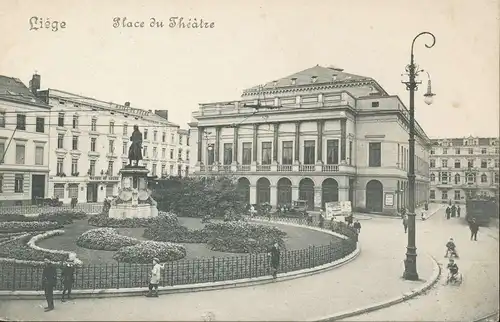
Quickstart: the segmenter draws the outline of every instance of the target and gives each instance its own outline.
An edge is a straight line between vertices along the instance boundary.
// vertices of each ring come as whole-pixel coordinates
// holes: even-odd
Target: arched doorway
[[[277,205],[290,205],[292,202],[292,185],[291,181],[287,178],[282,178],[278,181],[277,185],[278,197]]]
[[[244,202],[248,204],[250,203],[250,183],[248,179],[244,177],[242,177],[238,179],[237,186],[238,190],[241,192],[244,198]]]
[[[308,203],[308,209],[313,211],[314,207],[314,183],[311,179],[307,178],[305,178],[300,181],[299,186],[299,199],[302,200],[306,200]]]
[[[366,188],[366,210],[373,212],[383,212],[383,186],[381,182],[377,180],[372,180],[367,183]]]
[[[325,203],[330,202],[334,202],[339,201],[339,198],[338,183],[335,179],[331,178],[328,178],[323,181],[322,186],[322,205],[323,209],[325,207]]]
[[[268,179],[266,178],[260,178],[257,182],[257,204],[268,203],[270,202],[270,183]]]

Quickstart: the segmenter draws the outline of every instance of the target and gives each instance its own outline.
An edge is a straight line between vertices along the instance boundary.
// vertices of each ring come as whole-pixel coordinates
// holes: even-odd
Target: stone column
[[[275,123],[274,125],[274,129],[273,148],[273,162],[277,162],[278,160],[278,146],[279,142],[278,138],[279,134],[279,123]]]
[[[203,140],[204,128],[202,127],[198,127],[198,144],[197,149],[198,153],[197,158],[198,163],[202,163],[202,158],[203,144]]]
[[[252,151],[253,155],[252,160],[256,165],[257,162],[257,149],[258,127],[260,125],[256,124],[253,124],[253,140]]]
[[[250,187],[250,204],[256,204],[257,200],[257,192],[256,185],[251,184]]]
[[[295,122],[295,139],[294,156],[295,156],[294,160],[298,165],[300,158],[300,121],[296,121],[298,122]]]
[[[345,164],[346,160],[346,147],[347,143],[346,136],[346,119],[344,118],[345,119],[341,119],[341,144],[340,149],[341,147],[340,155],[341,163],[344,162]]]
[[[292,185],[292,203],[295,200],[299,200],[299,187],[296,185]]]
[[[322,205],[322,187],[320,186],[315,186],[314,189],[314,206],[315,210],[320,209]]]
[[[233,164],[237,164],[238,156],[238,130],[239,130],[238,126],[236,126],[234,127],[233,144]]]
[[[277,205],[277,186],[275,185],[271,185],[270,188],[270,205],[274,207],[278,206]]]
[[[317,161],[321,163],[323,163],[323,158],[322,154],[323,150],[323,133],[324,120],[318,120],[317,123],[318,138],[317,149]]]
[[[219,163],[220,165],[219,151],[220,153],[220,130],[221,130],[220,126],[218,126],[214,129],[216,130],[216,134],[214,150],[214,163],[218,165]]]

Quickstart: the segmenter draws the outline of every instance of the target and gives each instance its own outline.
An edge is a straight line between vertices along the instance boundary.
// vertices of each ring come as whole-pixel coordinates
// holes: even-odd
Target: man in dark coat
[[[451,208],[451,216],[453,219],[456,215],[456,207],[454,204]]]
[[[446,218],[449,219],[450,219],[451,213],[451,208],[448,206],[446,209]]]
[[[471,233],[471,240],[477,241],[477,234],[479,229],[479,225],[477,223],[475,218],[472,218],[472,219],[469,224],[469,226]]]
[[[273,279],[276,279],[277,277],[277,273],[279,268],[280,260],[280,252],[278,243],[275,243],[272,247],[269,254],[271,263],[271,266]]]
[[[358,235],[360,233],[361,225],[359,222],[359,220],[355,220],[357,221],[353,224],[353,227],[356,231]]]
[[[457,205],[457,218],[460,218],[461,213],[461,209],[459,205]]]
[[[67,262],[63,264],[61,275],[61,277],[63,284],[63,289],[61,301],[64,302],[66,293],[67,291],[67,298],[71,300],[71,292],[74,281],[74,276],[75,272],[74,261],[73,257],[70,257]]]
[[[53,290],[56,285],[57,281],[57,272],[56,267],[52,264],[48,258],[44,258],[45,266],[42,275],[42,285],[48,305],[45,309],[45,313],[54,309]]]
[[[404,232],[407,233],[408,225],[408,218],[405,214],[403,217],[402,223],[404,228]]]

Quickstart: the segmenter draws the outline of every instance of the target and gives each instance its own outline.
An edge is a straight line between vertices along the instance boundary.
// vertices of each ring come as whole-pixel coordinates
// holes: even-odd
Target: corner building
[[[394,214],[408,203],[408,188],[407,175],[409,156],[408,142],[409,132],[409,112],[397,96],[391,96],[372,78],[350,74],[339,68],[318,65],[284,78],[242,91],[241,100],[200,105],[198,111],[194,112],[191,125],[192,149],[197,155],[194,174],[200,176],[227,174],[235,176],[249,203],[289,204],[295,200],[307,200],[310,210],[319,210],[326,202],[350,200],[357,211]],[[429,139],[420,126],[416,123],[416,155],[415,159],[417,203],[428,201],[429,182],[428,157]]]

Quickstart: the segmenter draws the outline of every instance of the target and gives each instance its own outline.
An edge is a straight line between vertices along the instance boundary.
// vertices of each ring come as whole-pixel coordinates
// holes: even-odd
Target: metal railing
[[[270,257],[265,253],[258,253],[224,257],[216,257],[174,261],[166,263],[165,268],[162,272],[161,286],[169,286],[216,282],[260,277],[270,275],[271,271]],[[152,268],[152,264],[132,264],[118,263],[116,264],[104,264],[86,265],[76,268],[75,279],[73,289],[111,289],[147,287],[149,283],[150,272]],[[357,236],[351,229],[340,226],[333,230],[348,237],[337,242],[331,242],[327,245],[313,246],[304,249],[281,251],[279,272],[284,273],[321,266],[345,257],[355,251]],[[41,290],[42,267],[20,266],[8,264],[0,264],[0,290]],[[276,221],[304,224],[301,219],[280,218]],[[63,286],[59,283],[56,287],[60,290]]]
[[[74,206],[73,208],[70,204],[65,204],[61,206],[38,206],[34,205],[22,206],[0,206],[0,215],[13,214],[27,215],[45,213],[52,213],[62,211],[82,211],[88,214],[98,214],[102,212],[103,207],[103,203],[81,203]]]

